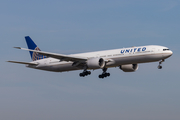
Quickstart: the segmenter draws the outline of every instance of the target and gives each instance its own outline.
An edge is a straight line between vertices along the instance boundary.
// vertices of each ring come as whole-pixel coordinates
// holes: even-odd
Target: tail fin
[[[37,46],[29,36],[27,36],[25,37],[28,48],[29,49],[40,51],[42,51],[38,48],[40,47],[37,47]],[[35,52],[29,51],[30,53],[31,59],[34,61],[46,58],[46,56],[40,55],[40,54]]]

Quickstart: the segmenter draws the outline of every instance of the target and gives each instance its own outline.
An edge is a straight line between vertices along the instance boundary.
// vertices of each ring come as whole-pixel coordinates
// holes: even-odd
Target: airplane
[[[19,47],[15,47],[13,48],[29,51],[33,62],[6,61],[9,62],[14,63],[25,64],[26,66],[27,67],[42,70],[56,72],[61,72],[77,70],[83,70],[83,72],[79,74],[80,77],[84,77],[90,75],[91,73],[90,69],[91,70],[102,69],[103,73],[99,75],[99,78],[104,78],[110,76],[110,72],[109,74],[106,69],[114,67],[119,67],[122,71],[127,72],[133,72],[137,70],[138,70],[138,64],[143,63],[153,62],[157,62],[159,61],[158,69],[162,69],[162,62],[163,62],[173,54],[173,52],[168,48],[163,46],[155,45],[141,46],[137,47],[133,46],[133,47],[117,49],[100,51],[83,53],[66,55],[48,52],[41,51],[39,48],[29,36],[26,36],[25,38],[28,48],[29,49]]]

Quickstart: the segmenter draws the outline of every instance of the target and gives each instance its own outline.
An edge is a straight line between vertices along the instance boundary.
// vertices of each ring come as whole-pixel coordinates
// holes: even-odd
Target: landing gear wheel
[[[92,73],[89,71],[85,71],[79,74],[80,77],[84,77],[90,75]]]
[[[84,73],[80,73],[79,75],[80,77],[84,77],[86,75]]]
[[[104,78],[106,76],[102,75],[101,74],[101,78]]]
[[[162,62],[166,61],[164,59],[160,61],[158,67],[158,69],[162,69],[162,65],[161,67]]]
[[[105,76],[103,77],[107,77],[107,73],[105,73],[101,75]]]
[[[91,76],[91,71],[87,71],[89,76],[90,74]]]
[[[162,66],[160,65],[159,64],[158,69],[162,69]]]
[[[99,75],[99,78],[102,78],[102,75]]]
[[[87,70],[86,72],[83,73],[87,76],[88,74]]]

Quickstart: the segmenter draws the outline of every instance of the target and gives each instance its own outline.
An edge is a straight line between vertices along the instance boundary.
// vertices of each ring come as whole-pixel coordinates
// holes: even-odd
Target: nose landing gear
[[[160,61],[158,67],[158,69],[162,69],[162,64],[161,66],[162,62],[166,61],[164,59]]]

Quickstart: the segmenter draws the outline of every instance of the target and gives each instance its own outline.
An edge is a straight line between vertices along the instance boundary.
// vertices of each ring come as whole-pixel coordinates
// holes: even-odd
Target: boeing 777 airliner
[[[174,53],[166,47],[162,46],[154,45],[145,46],[133,47],[118,49],[109,50],[92,52],[76,54],[72,54],[68,55],[53,53],[41,51],[29,36],[25,37],[27,43],[28,49],[23,48],[19,47],[15,47],[15,48],[29,51],[32,59],[32,62],[28,62],[8,61],[9,62],[22,64],[26,64],[27,67],[37,69],[56,72],[60,72],[76,70],[82,70],[84,71],[78,75],[82,77],[92,74],[89,70],[102,69],[103,73],[99,75],[99,78],[102,78],[110,76],[110,73],[107,73],[107,69],[113,67],[118,67],[125,72],[133,72],[137,70],[138,68],[138,64],[140,63],[155,62],[159,61],[158,69],[162,69],[162,68],[161,64],[169,57]]]

